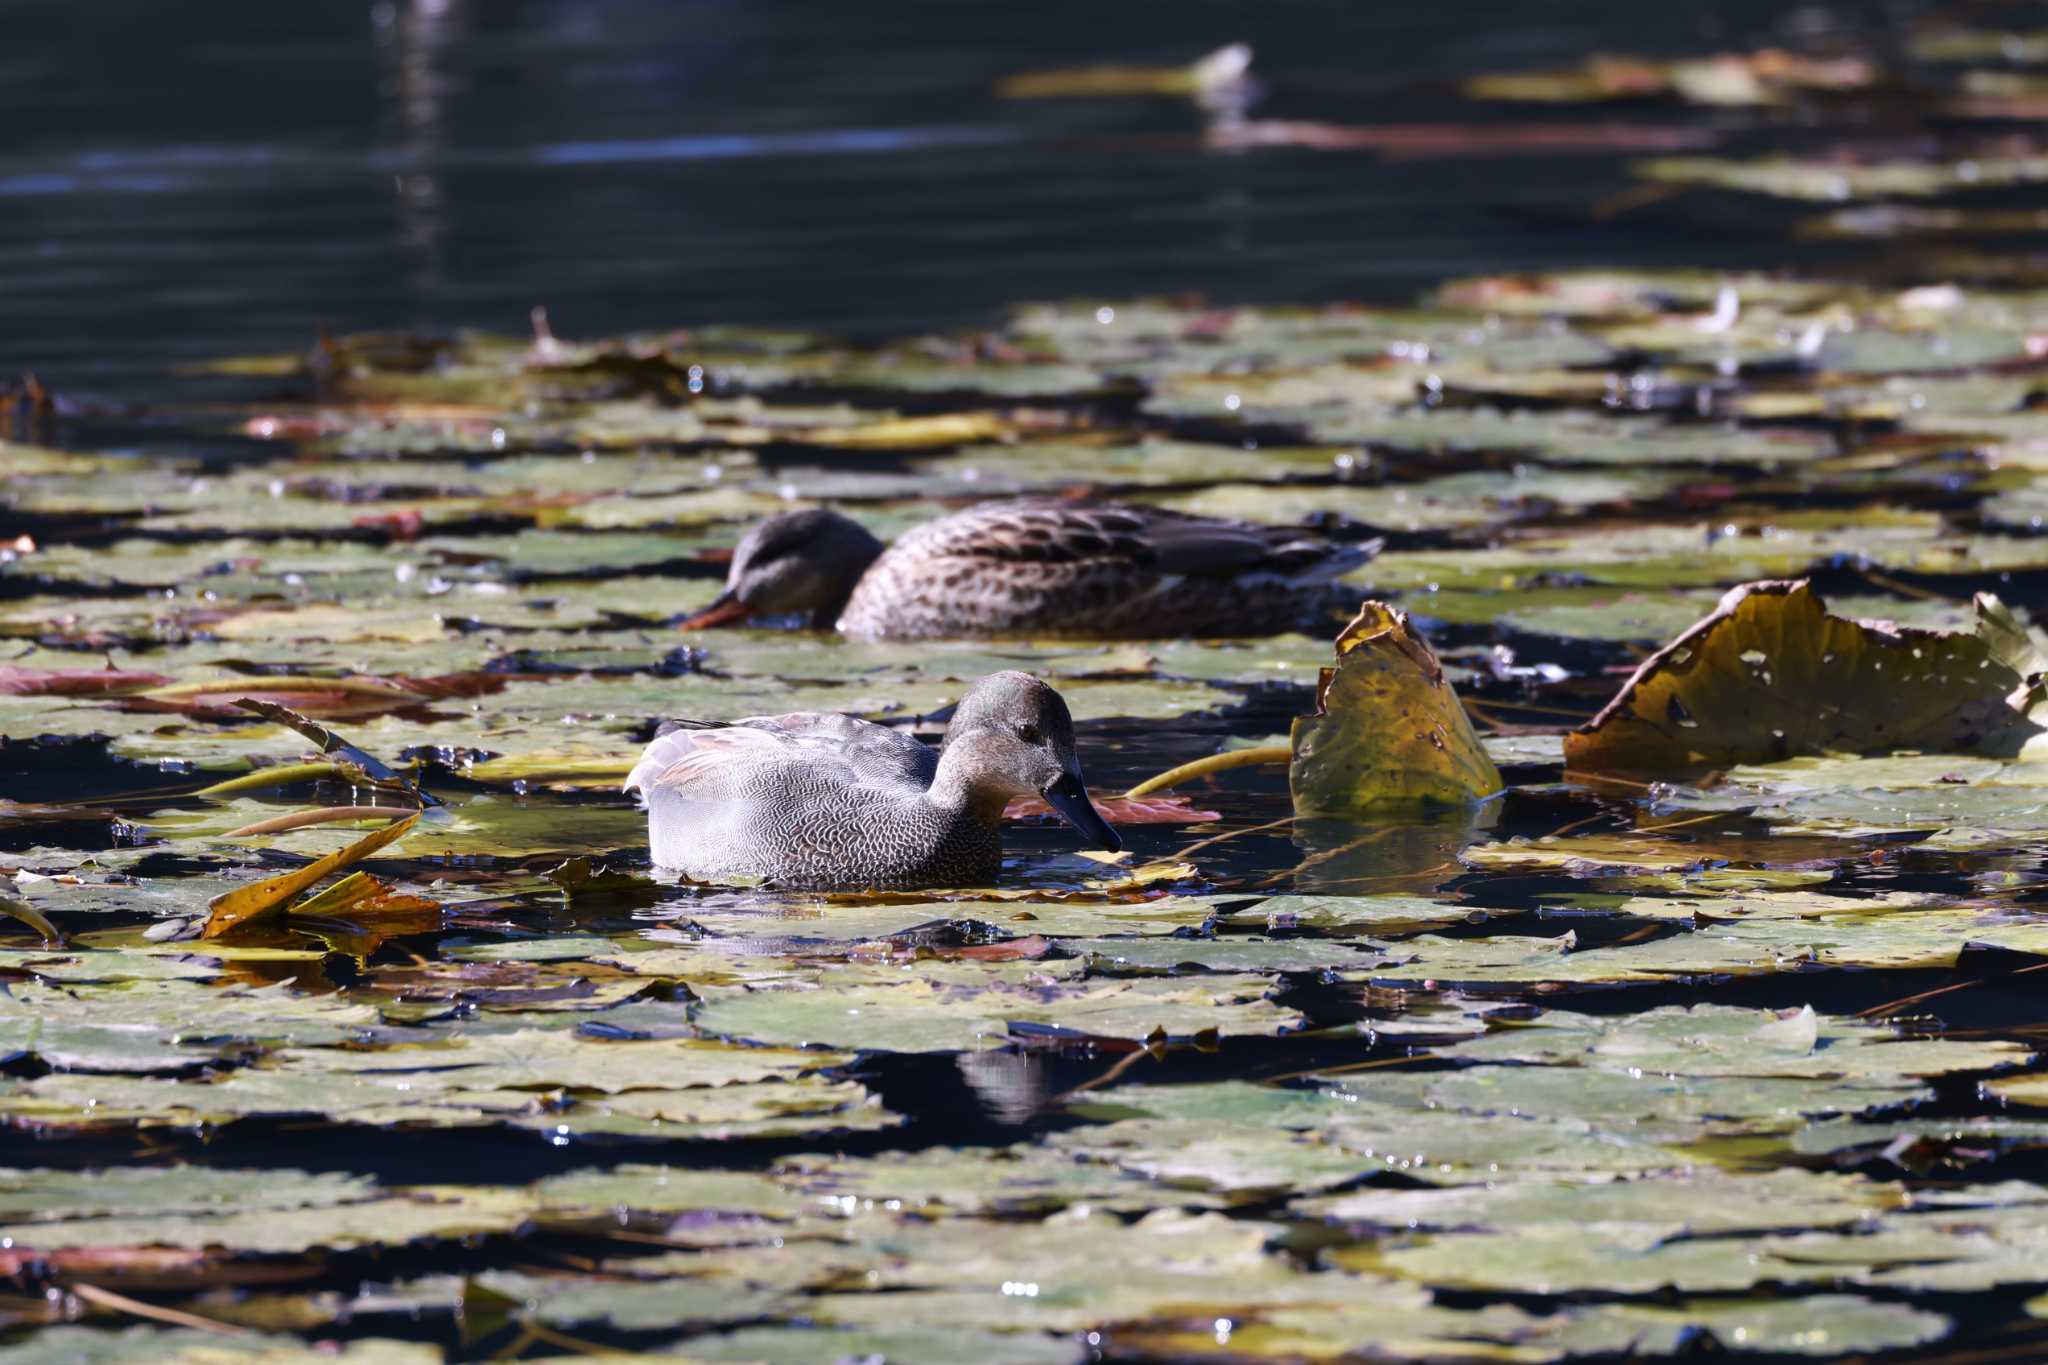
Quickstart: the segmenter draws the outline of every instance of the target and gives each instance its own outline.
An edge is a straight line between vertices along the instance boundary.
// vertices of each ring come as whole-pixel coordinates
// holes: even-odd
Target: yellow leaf
[[[1411,631],[1406,614],[1378,602],[1367,602],[1336,640],[1338,664],[1321,672],[1315,714],[1295,720],[1290,781],[1297,816],[1341,818],[1401,805],[1462,806],[1502,791],[1501,774],[1484,750],[1461,703],[1429,646]]]
[[[1005,99],[1171,96],[1216,97],[1245,81],[1253,53],[1244,43],[1226,45],[1187,66],[1170,68],[1112,65],[1028,71],[1005,77],[995,85],[996,95]]]
[[[225,935],[279,908],[297,893],[335,871],[362,861],[403,836],[419,819],[418,811],[374,831],[359,841],[294,871],[228,892],[210,901],[210,913],[201,937],[210,939]]]
[[[464,770],[464,775],[475,781],[489,783],[524,781],[565,788],[590,787],[615,791],[624,782],[636,761],[637,755],[604,756],[591,754],[586,750],[542,749],[528,753],[494,758],[474,763]]]
[[[2010,699],[2042,664],[2024,630],[1993,596],[1977,596],[1978,625],[1972,634],[1908,628],[1833,616],[1806,580],[1756,582],[1732,589],[1713,612],[1643,663],[1616,697],[1594,719],[1565,737],[1566,766],[1579,770],[1665,771],[1774,761],[1829,752],[1971,751],[2015,741],[2026,723]]]
[[[988,412],[962,412],[903,417],[893,417],[855,426],[817,428],[791,434],[791,439],[807,444],[859,449],[913,449],[936,448],[994,440],[1008,434],[1013,427],[996,414]]]

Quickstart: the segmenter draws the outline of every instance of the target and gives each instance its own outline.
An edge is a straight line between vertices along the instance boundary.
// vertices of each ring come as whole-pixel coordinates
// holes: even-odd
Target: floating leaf
[[[1298,817],[1344,817],[1405,805],[1462,806],[1498,793],[1503,784],[1433,651],[1411,628],[1405,613],[1368,601],[1337,638],[1337,667],[1322,670],[1314,714],[1294,722],[1290,784]]]
[[[1905,629],[1835,617],[1810,585],[1803,581],[1752,583],[1730,591],[1715,611],[1646,661],[1600,715],[1566,737],[1566,762],[1573,768],[1665,771],[1766,761],[1838,750],[1865,752],[1912,748],[1954,753],[2009,743],[2026,727],[2007,699],[2041,663],[2024,631],[1994,597],[1977,598],[1978,628],[1968,635]]]
[[[1270,1001],[1271,983],[1262,977],[1083,980],[1064,965],[1031,963],[966,965],[920,963],[913,969],[841,967],[779,989],[722,991],[693,1013],[693,1021],[708,1032],[760,1042],[793,1045],[869,1045],[905,1052],[968,1049],[1002,1044],[1016,1025],[1056,1026],[1082,1035],[1141,1042],[1155,1034],[1186,1039],[1208,1036],[1275,1033],[1299,1023],[1299,1015]]]
[[[210,902],[210,912],[203,931],[203,938],[218,938],[235,931],[283,906],[291,897],[335,871],[364,860],[405,835],[419,820],[418,811],[388,824],[344,848],[312,862],[300,869],[225,893]]]
[[[1995,153],[1932,161],[1801,158],[1771,156],[1748,160],[1700,157],[1660,159],[1638,164],[1637,173],[1652,182],[1701,185],[1802,200],[1833,201],[1905,196],[1926,197],[1988,187],[2036,184],[2048,179],[2048,155],[2033,153],[2006,155]]]
[[[287,1336],[225,1336],[200,1329],[138,1326],[116,1330],[77,1326],[59,1326],[45,1329],[27,1343],[8,1347],[10,1365],[77,1365],[78,1361],[103,1365],[288,1365],[439,1365],[443,1358],[438,1346],[387,1338],[358,1338],[338,1343],[308,1344]]]

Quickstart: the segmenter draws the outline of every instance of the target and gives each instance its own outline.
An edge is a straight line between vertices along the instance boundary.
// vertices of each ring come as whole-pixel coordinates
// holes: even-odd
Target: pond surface
[[[1678,53],[1821,36],[1858,38],[1901,6],[1841,5],[1790,13],[1762,2],[1622,10],[1598,3],[1385,7],[1308,3],[967,4],[813,5],[796,0],[534,0],[367,4],[317,0],[277,8],[119,0],[86,12],[61,0],[15,0],[0,113],[13,134],[0,158],[0,296],[8,300],[0,369],[132,401],[177,361],[300,345],[314,332],[415,325],[515,328],[541,303],[565,330],[588,334],[713,322],[795,324],[877,336],[990,320],[1016,299],[1186,291],[1246,302],[1404,299],[1450,274],[1585,264],[1779,265],[1787,244],[1670,215],[1649,232],[1631,218],[1594,219],[1587,208],[1630,183],[1612,156],[1513,153],[1416,161],[1310,149],[1220,155],[1203,149],[1204,114],[1184,100],[1000,100],[991,88],[1006,73],[1105,62],[1177,64],[1228,42],[1250,42],[1271,87],[1261,117],[1372,125],[1499,121],[1527,110],[1473,109],[1453,84],[1474,71],[1559,65],[1590,51]]]
[[[1548,7],[1538,16],[1283,5],[1085,8],[463,5],[265,11],[17,8],[0,271],[15,316],[0,439],[0,1361],[412,1361],[645,1353],[704,1360],[1581,1359],[2027,1359],[2048,1352],[2047,977],[2048,675],[2048,223],[2039,212],[2048,40],[2023,10]],[[1010,494],[1110,497],[1386,542],[1322,628],[1257,640],[857,642],[794,628],[678,630],[716,594],[741,527],[796,500],[827,499],[888,538],[959,504]],[[623,775],[662,719],[842,709],[935,741],[968,683],[1019,666],[1059,686],[1126,853],[1084,858],[1067,828],[1017,810],[996,887],[830,895],[688,885],[652,867]],[[1219,771],[1140,802],[1114,798],[1156,772],[1238,748],[1286,749],[1354,601],[1403,610],[1452,688],[1436,704],[1507,788],[1450,814],[1383,808],[1297,819],[1308,760]],[[1189,92],[1182,62],[1240,38],[1265,89]],[[1332,718],[1369,755],[1404,736],[1331,686]]]

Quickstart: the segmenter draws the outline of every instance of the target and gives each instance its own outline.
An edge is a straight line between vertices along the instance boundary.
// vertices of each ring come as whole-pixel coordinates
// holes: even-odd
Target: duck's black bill
[[[1080,780],[1072,775],[1065,775],[1044,791],[1043,795],[1049,806],[1097,848],[1110,852],[1119,852],[1123,848],[1120,837],[1095,808]]]

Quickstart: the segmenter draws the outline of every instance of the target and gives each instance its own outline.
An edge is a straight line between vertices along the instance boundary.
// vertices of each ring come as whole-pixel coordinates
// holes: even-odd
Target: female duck
[[[1307,531],[1191,516],[1149,507],[1033,500],[984,503],[916,528],[888,548],[852,519],[823,508],[779,514],[751,528],[735,549],[725,589],[711,606],[681,624],[698,629],[759,616],[804,612],[815,626],[871,639],[1035,633],[1090,638],[1263,635],[1308,625],[1328,604],[1333,580],[1372,557],[1382,542],[1339,544]]]
[[[1029,674],[1011,671],[985,677],[962,698],[940,751],[896,731],[837,713],[797,713],[720,723],[682,721],[652,741],[625,784],[645,798],[654,862],[704,882],[765,879],[784,886],[856,888],[989,884],[1000,867],[1000,817],[1013,796],[1038,795],[1096,846],[1116,852],[1121,842],[1087,797],[1067,706],[1055,690]]]

